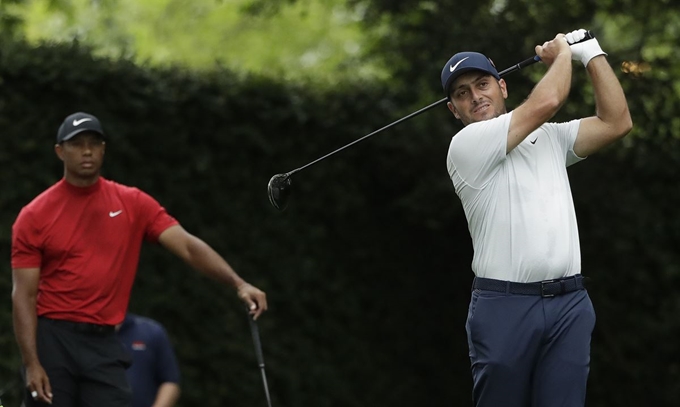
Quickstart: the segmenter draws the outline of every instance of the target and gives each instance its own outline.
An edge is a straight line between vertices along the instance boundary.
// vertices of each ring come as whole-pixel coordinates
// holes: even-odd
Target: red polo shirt
[[[37,300],[37,314],[49,318],[114,325],[124,320],[137,267],[143,239],[156,243],[162,231],[178,223],[156,200],[138,189],[101,178],[94,185],[83,188],[71,185],[63,179],[45,191],[23,208],[13,226],[11,260],[13,269],[30,268],[40,268],[40,278]]]

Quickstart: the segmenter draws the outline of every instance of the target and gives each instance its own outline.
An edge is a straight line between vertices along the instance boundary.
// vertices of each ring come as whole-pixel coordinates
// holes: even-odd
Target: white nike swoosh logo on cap
[[[84,119],[76,120],[74,118],[73,122],[73,126],[78,126],[84,122],[88,121],[92,121],[92,119],[90,118],[82,118]]]
[[[450,71],[451,73],[454,72],[458,65],[459,65],[464,61],[468,59],[470,57],[466,57],[462,59],[459,62],[454,65],[450,66]]]
[[[119,215],[124,211],[121,210],[119,210],[115,212],[110,211],[109,214],[109,216],[113,218],[114,217],[118,216]]]

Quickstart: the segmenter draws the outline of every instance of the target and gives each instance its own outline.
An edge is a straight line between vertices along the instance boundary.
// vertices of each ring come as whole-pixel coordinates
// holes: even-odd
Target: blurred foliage
[[[391,69],[391,79],[382,82],[355,80],[321,88],[312,82],[286,82],[277,76],[245,75],[219,66],[196,73],[176,68],[139,68],[127,59],[102,60],[80,44],[32,47],[20,42],[0,42],[0,126],[6,145],[0,152],[0,182],[6,186],[0,196],[0,251],[9,260],[10,227],[21,206],[58,179],[62,171],[50,145],[61,119],[76,109],[97,114],[113,137],[108,146],[105,176],[149,191],[190,230],[217,248],[244,277],[268,292],[272,309],[259,321],[273,402],[277,406],[469,406],[471,383],[464,326],[469,298],[471,246],[464,215],[446,173],[444,162],[450,136],[459,128],[444,106],[392,129],[294,176],[290,208],[279,214],[267,204],[265,185],[273,174],[289,171],[441,97],[439,70],[452,53],[476,49],[492,57],[498,67],[505,68],[531,55],[535,45],[561,32],[584,26],[596,34],[625,89],[636,126],[629,138],[569,169],[581,235],[582,263],[598,318],[594,335],[588,405],[595,407],[652,405],[675,406],[680,395],[680,251],[680,188],[679,52],[680,12],[667,1],[617,1],[542,3],[526,0],[447,2],[404,0],[350,0],[353,7],[363,7],[363,24],[376,29],[364,44],[376,44],[365,52]],[[181,406],[262,405],[264,396],[244,313],[233,295],[192,272],[152,244],[144,250],[130,308],[164,322],[176,345],[184,378]],[[0,388],[15,378],[19,361],[11,330],[10,309],[0,309]],[[583,69],[575,65],[572,92],[557,121],[594,113],[592,92]],[[545,70],[540,64],[508,76],[511,108],[522,101]],[[254,1],[245,13],[273,16],[295,2]],[[9,300],[11,283],[8,263],[3,266],[0,293]]]
[[[385,66],[389,66],[394,77],[400,78],[399,84],[412,91],[426,90],[441,93],[437,78],[445,62],[456,52],[470,50],[482,52],[493,59],[499,69],[510,66],[530,56],[534,46],[554,37],[557,32],[567,32],[577,28],[586,28],[592,30],[605,50],[609,52],[612,65],[618,66],[625,60],[650,63],[653,69],[641,79],[668,77],[667,68],[678,69],[678,43],[680,39],[680,8],[670,7],[670,0],[577,1],[568,0],[557,3],[538,2],[533,0],[484,0],[475,2],[455,1],[440,2],[428,0],[347,0],[351,5],[365,7],[364,24],[368,27],[380,26],[386,28],[378,31],[366,31],[367,35],[376,35],[375,41],[367,41],[368,51],[382,59]]]
[[[22,0],[0,0],[0,37],[5,38],[14,37],[20,31],[22,19],[15,11],[17,6],[25,2]]]
[[[236,71],[260,73],[283,79],[320,78],[323,83],[334,82],[349,78],[378,78],[386,74],[378,66],[365,60],[359,65],[364,40],[360,23],[363,7],[347,7],[344,0],[308,0],[271,2],[260,0],[144,0],[29,0],[13,9],[23,22],[20,32],[34,44],[44,41],[69,43],[76,40],[93,47],[94,55],[131,58],[138,63],[156,65],[179,65],[196,69],[212,69],[217,65]]]

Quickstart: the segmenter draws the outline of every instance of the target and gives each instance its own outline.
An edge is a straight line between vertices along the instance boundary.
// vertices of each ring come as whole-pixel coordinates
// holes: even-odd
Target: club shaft
[[[398,124],[417,116],[435,107],[446,103],[449,98],[443,98],[408,115],[366,135],[315,160],[303,166],[284,174],[288,177],[292,176],[293,174],[309,167],[350,147],[372,136]],[[514,72],[541,60],[536,56],[535,56],[506,69],[499,73],[501,77],[509,73]]]
[[[309,163],[286,174],[289,176],[310,166],[317,163],[350,147],[374,135],[400,123],[423,113],[447,101],[446,97],[445,99],[440,100],[418,110],[398,120],[355,140],[352,142],[325,155]]]
[[[261,375],[263,383],[265,393],[268,407],[272,407],[270,395],[268,387],[268,384],[265,371],[264,369],[264,365],[262,365],[261,368]]]
[[[448,98],[443,98],[408,115],[398,120],[368,134],[313,161],[303,166],[289,172],[285,174],[286,178],[290,177],[293,174],[311,166],[350,147],[372,136],[398,124],[417,116],[439,105],[444,104],[448,101]],[[499,72],[499,76],[502,77],[510,73],[517,71],[534,64],[541,60],[539,56],[535,55]],[[587,30],[585,38],[578,42],[583,42],[596,37],[589,31]]]
[[[265,366],[261,343],[258,326],[254,319],[249,315],[248,316],[249,322],[254,345],[256,357],[260,370],[267,402],[268,407],[271,407],[271,400],[265,370]]]
[[[503,70],[503,71],[499,72],[499,76],[502,77],[510,73],[517,71],[540,61],[540,58],[537,56],[535,56],[530,58],[526,59],[519,63]]]

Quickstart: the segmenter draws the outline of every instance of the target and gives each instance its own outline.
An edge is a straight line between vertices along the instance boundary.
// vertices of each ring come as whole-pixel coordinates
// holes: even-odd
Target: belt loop
[[[511,285],[510,281],[506,281],[506,284],[505,293],[510,293],[510,283]]]

